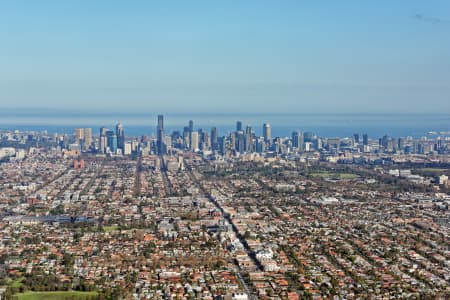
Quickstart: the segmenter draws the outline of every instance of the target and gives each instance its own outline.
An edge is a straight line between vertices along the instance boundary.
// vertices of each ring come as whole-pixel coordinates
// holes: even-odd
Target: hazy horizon
[[[96,133],[100,127],[113,128],[118,121],[122,123],[126,133],[132,136],[147,135],[155,135],[158,115],[163,113],[165,130],[168,134],[175,130],[182,131],[184,126],[187,126],[189,120],[194,120],[194,128],[209,131],[212,127],[216,127],[223,134],[234,131],[238,120],[242,122],[244,126],[250,125],[257,134],[262,134],[262,123],[270,123],[274,136],[289,136],[294,130],[305,131],[311,131],[325,137],[350,136],[355,133],[367,133],[372,137],[385,135],[422,137],[429,131],[450,131],[450,114],[444,113],[439,114],[353,113],[281,113],[207,112],[186,112],[172,113],[149,111],[121,111],[111,111],[44,109],[27,109],[5,110],[0,110],[0,129],[13,130],[48,131],[62,133],[72,133],[75,127],[91,127]]]

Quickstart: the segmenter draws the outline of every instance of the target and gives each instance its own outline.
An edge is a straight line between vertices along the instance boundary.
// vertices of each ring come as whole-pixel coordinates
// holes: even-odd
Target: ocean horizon
[[[315,113],[278,113],[272,114],[264,113],[163,113],[165,130],[169,133],[175,130],[182,131],[184,126],[188,125],[188,120],[193,120],[195,129],[202,129],[209,132],[212,127],[217,127],[220,136],[236,130],[236,121],[242,121],[243,127],[250,126],[257,135],[262,135],[262,127],[265,122],[271,125],[273,137],[290,136],[292,132],[298,130],[303,132],[308,131],[323,137],[349,137],[356,133],[361,134],[367,134],[373,138],[380,137],[386,134],[393,137],[405,137],[410,136],[416,138],[425,136],[430,132],[450,132],[450,114],[413,114],[351,113],[347,114]],[[88,112],[66,111],[35,111],[29,110],[15,111],[1,110],[0,115],[0,130],[42,131],[46,130],[50,133],[72,133],[75,127],[92,127],[94,135],[98,134],[100,127],[114,128],[116,122],[122,122],[127,136],[155,135],[156,131],[157,114],[142,112]]]

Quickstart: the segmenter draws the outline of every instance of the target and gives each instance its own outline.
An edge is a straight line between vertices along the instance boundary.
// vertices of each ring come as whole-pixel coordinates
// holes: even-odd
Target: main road
[[[185,163],[186,171],[191,179],[197,186],[201,194],[205,195],[208,200],[219,210],[221,214],[223,219],[228,223],[226,224],[231,226],[235,235],[241,242],[248,256],[252,261],[258,270],[261,271],[263,270],[261,265],[255,258],[245,239],[238,231],[230,216],[225,213],[224,210],[220,204],[211,194],[204,190],[200,183],[192,173],[192,168]],[[243,277],[241,271],[242,271],[240,267],[237,262],[234,270],[239,280],[245,291],[248,295],[250,300],[257,300],[257,297]]]

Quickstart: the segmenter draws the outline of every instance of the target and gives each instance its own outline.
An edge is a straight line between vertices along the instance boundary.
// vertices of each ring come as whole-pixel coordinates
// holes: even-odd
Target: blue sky
[[[0,107],[47,107],[61,109],[79,108],[139,111],[180,112],[333,112],[450,113],[450,4],[449,0],[311,1],[228,0],[224,1],[117,1],[68,0],[40,1],[6,0],[0,2]]]

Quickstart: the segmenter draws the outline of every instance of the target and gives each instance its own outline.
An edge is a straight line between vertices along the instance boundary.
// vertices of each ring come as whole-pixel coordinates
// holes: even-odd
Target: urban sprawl
[[[311,132],[294,131],[290,137],[273,137],[268,122],[263,125],[263,137],[256,136],[252,128],[238,121],[234,132],[222,137],[214,126],[206,131],[195,128],[193,120],[181,131],[164,132],[164,116],[157,117],[157,130],[149,136],[130,137],[120,122],[114,130],[103,128],[94,136],[91,128],[75,128],[73,135],[42,132],[0,130],[0,299],[228,299],[243,300],[268,299],[450,299],[450,187],[450,132],[428,132],[422,138],[402,137],[370,137],[362,132],[346,138],[322,138]]]

